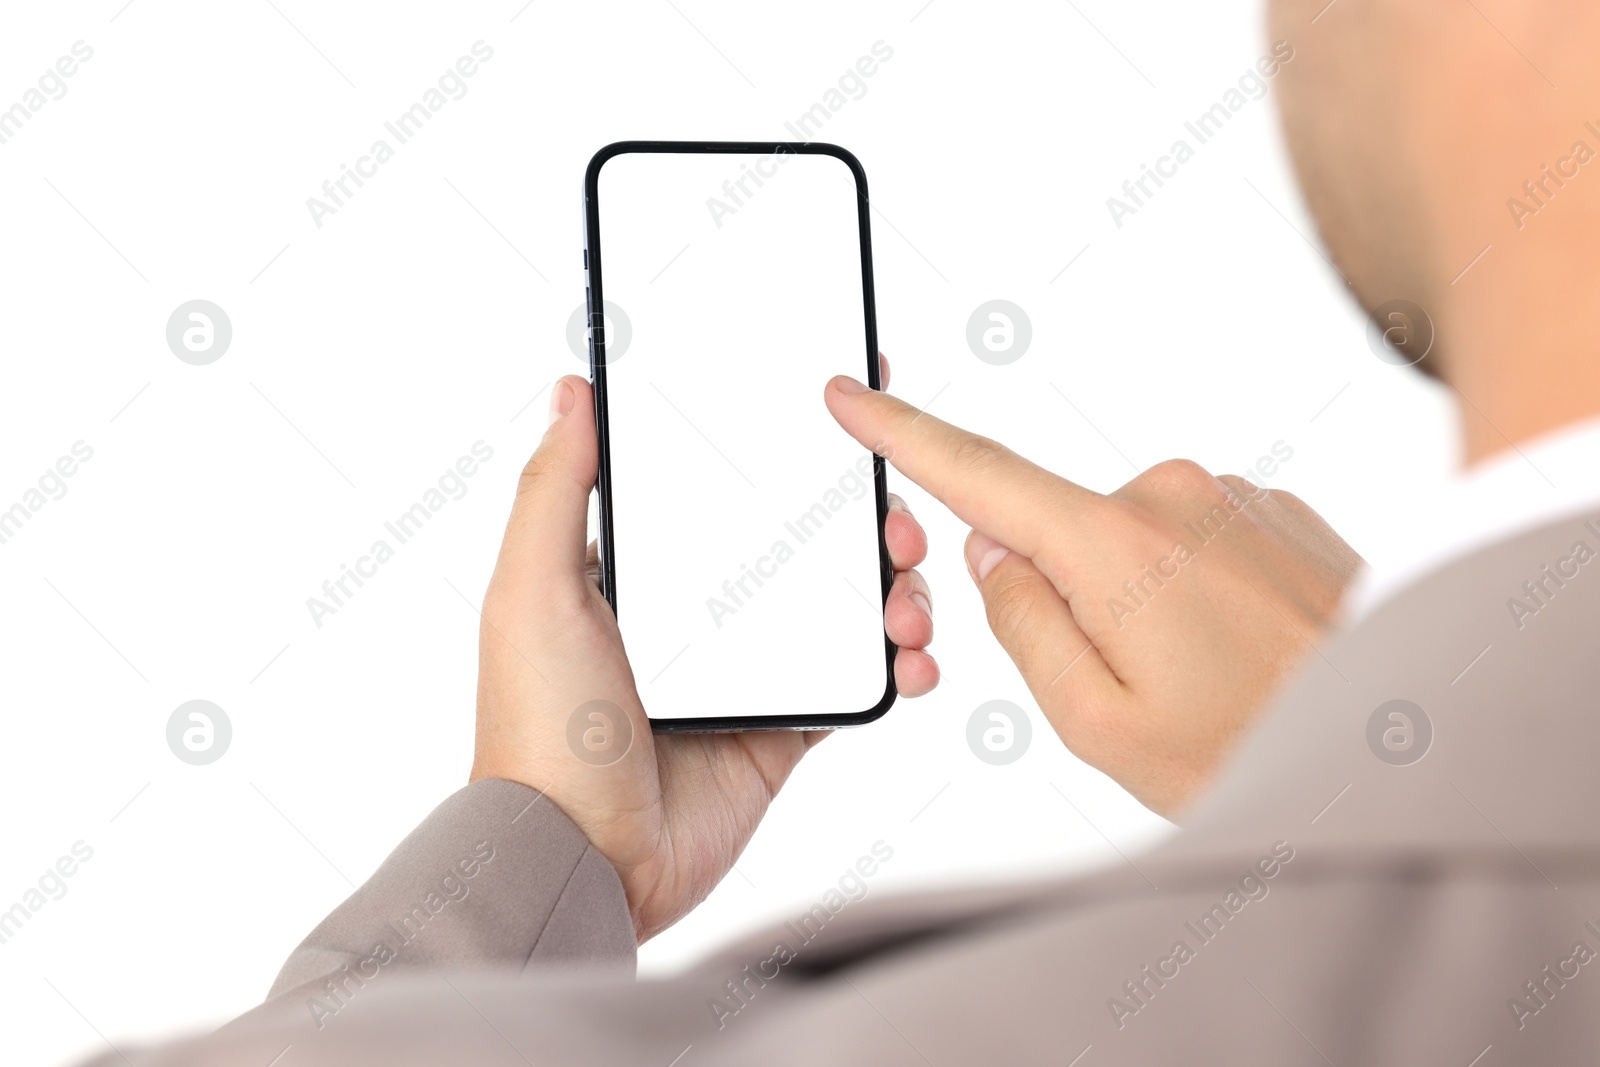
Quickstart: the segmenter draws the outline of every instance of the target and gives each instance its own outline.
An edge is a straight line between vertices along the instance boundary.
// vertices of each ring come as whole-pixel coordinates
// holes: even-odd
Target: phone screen
[[[716,727],[736,719],[797,717],[774,725],[812,725],[825,716],[876,717],[893,699],[891,664],[883,627],[885,558],[879,533],[881,466],[833,421],[822,402],[824,384],[837,373],[876,383],[876,339],[871,313],[864,184],[842,151],[818,145],[764,146],[755,151],[620,151],[591,163],[588,218],[591,295],[599,288],[605,305],[604,366],[594,368],[605,410],[609,471],[602,474],[602,519],[610,517],[609,591],[645,710],[655,723]]]

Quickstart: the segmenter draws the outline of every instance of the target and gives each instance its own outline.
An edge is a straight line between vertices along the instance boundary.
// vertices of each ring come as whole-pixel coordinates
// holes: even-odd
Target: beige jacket
[[[551,802],[511,782],[480,782],[447,799],[289,958],[266,1003],[212,1035],[127,1057],[137,1067],[190,1064],[290,1067],[339,1064],[522,1065],[1048,1064],[1071,1067],[1142,1063],[1500,1066],[1592,1062],[1600,1048],[1600,562],[1577,562],[1600,551],[1600,517],[1582,515],[1498,545],[1432,574],[1317,650],[1173,840],[1117,869],[1073,881],[855,903],[778,927],[672,981],[634,982],[632,933],[617,875]]]

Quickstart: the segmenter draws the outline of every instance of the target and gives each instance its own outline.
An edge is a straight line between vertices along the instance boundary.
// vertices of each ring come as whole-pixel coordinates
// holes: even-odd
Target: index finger
[[[1069,531],[1085,527],[1085,517],[1106,498],[1041,468],[994,441],[947,423],[881,391],[871,390],[845,375],[829,381],[823,397],[832,415],[852,437],[893,464],[895,468],[949,507],[960,519],[1025,557],[1036,558],[1046,549],[1046,526],[1051,540],[1059,538],[1064,524]],[[1051,513],[1051,523],[1039,522],[1041,512]]]

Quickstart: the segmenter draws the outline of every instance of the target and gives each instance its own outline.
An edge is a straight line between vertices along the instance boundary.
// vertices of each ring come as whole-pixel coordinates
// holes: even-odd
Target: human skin
[[[1292,42],[1296,57],[1274,79],[1285,137],[1306,200],[1330,257],[1368,313],[1390,300],[1407,299],[1427,311],[1437,335],[1434,351],[1417,367],[1444,383],[1459,412],[1466,461],[1473,464],[1600,411],[1600,197],[1600,160],[1583,166],[1559,184],[1544,177],[1581,141],[1600,154],[1600,139],[1586,124],[1600,125],[1600,66],[1592,62],[1592,44],[1600,35],[1600,8],[1570,0],[1336,0],[1269,0],[1269,38]],[[1536,201],[1524,187],[1544,180]],[[1513,198],[1537,213],[1513,212]]]
[[[727,874],[800,757],[829,734],[823,730],[652,735],[611,607],[600,592],[595,545],[585,545],[587,508],[597,475],[597,443],[590,386],[572,375],[553,386],[550,426],[522,474],[500,554],[482,609],[476,743],[471,779],[504,778],[538,789],[565,812],[619,871],[640,942],[666,928],[700,902]],[[898,496],[892,496],[884,532],[895,574],[885,609],[885,630],[898,647],[893,669],[901,696],[922,696],[938,684],[938,667],[925,649],[933,637],[928,585],[914,569],[927,552],[927,537]],[[617,761],[599,767],[577,757],[566,740],[569,721],[581,705],[606,700],[627,718],[631,744]]]
[[[990,628],[1014,661],[1048,721],[1066,746],[1157,812],[1173,817],[1205,785],[1264,702],[1330,622],[1361,560],[1305,502],[1286,492],[1264,489],[1236,476],[1214,477],[1194,462],[1175,460],[1156,465],[1110,495],[1095,493],[1039,467],[993,440],[965,431],[852,379],[841,376],[829,382],[824,399],[839,424],[974,528],[964,547],[968,569],[981,592]]]
[[[1405,299],[1426,311],[1438,338],[1418,369],[1444,384],[1459,409],[1466,462],[1475,464],[1600,410],[1600,160],[1533,201],[1524,189],[1583,140],[1600,153],[1600,68],[1589,55],[1600,34],[1600,8],[1567,0],[1269,0],[1269,39],[1290,41],[1296,54],[1275,79],[1289,153],[1330,257],[1365,311]],[[1302,500],[1179,460],[1158,464],[1112,494],[1095,494],[1003,448],[847,379],[834,379],[822,398],[842,426],[972,526],[965,553],[993,629],[1064,743],[1156,811],[1179,817],[1330,622],[1360,558]],[[609,778],[561,762],[557,735],[578,691],[629,696],[632,678],[595,599],[573,576],[593,463],[534,459],[533,485],[560,485],[561,516],[513,519],[486,605],[476,776],[505,776],[548,791],[620,869],[642,938],[688,911],[730,867],[774,792],[812,741],[809,734],[690,740],[662,757],[652,748]],[[916,692],[936,678],[910,588],[926,588],[902,574],[885,620]],[[551,640],[549,619],[567,620],[586,610],[580,645],[568,645],[553,705],[506,647]],[[1187,523],[1222,509],[1219,532],[1158,586],[1145,573],[1150,565],[1165,573]],[[546,602],[527,596],[540,559],[560,558],[564,579]],[[1127,581],[1147,583],[1131,618],[1107,609]],[[1538,213],[1517,219],[1508,202],[1521,195]]]

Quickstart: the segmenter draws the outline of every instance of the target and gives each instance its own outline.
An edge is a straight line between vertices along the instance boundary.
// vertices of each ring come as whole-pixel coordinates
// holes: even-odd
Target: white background
[[[7,5],[0,34],[0,107],[9,106],[80,39],[95,55],[0,151],[4,388],[0,390],[0,508],[11,506],[79,439],[95,456],[0,551],[5,742],[0,748],[0,909],[11,905],[80,838],[95,854],[0,952],[6,1062],[56,1062],[105,1048],[221,1021],[259,1000],[287,952],[440,799],[465,781],[470,754],[477,615],[519,466],[541,433],[548,382],[583,366],[565,347],[565,323],[582,298],[579,180],[592,151],[617,138],[777,139],[880,39],[894,54],[825,127],[864,161],[874,192],[879,325],[898,393],[1102,491],[1171,455],[1242,472],[1281,439],[1295,452],[1271,483],[1301,493],[1374,562],[1394,545],[1393,510],[1447,474],[1457,433],[1440,395],[1373,354],[1292,188],[1269,99],[1250,102],[1119,230],[1105,200],[1159,156],[1265,52],[1256,3],[847,3],[423,4],[97,0],[79,5]],[[966,749],[966,718],[991,698],[1034,705],[988,631],[959,554],[964,529],[924,495],[894,479],[929,532],[942,687],[871,727],[828,739],[799,770],[733,875],[699,912],[642,950],[646,971],[669,969],[762,916],[806,906],[878,838],[895,848],[871,892],[1112,862],[1164,832],[1164,824],[1053,743],[1036,717],[1033,749],[1009,768],[984,765]],[[495,453],[426,527],[319,630],[305,604],[480,439]],[[339,212],[314,225],[306,205],[481,38],[495,55]],[[167,316],[196,297],[218,302],[233,320],[233,347],[210,367],[182,364],[165,346]],[[233,720],[233,745],[217,764],[193,768],[167,751],[164,725],[177,704],[215,700]],[[1031,350],[1005,368],[976,360],[964,338],[971,310],[996,297],[1025,307],[1034,327]]]

